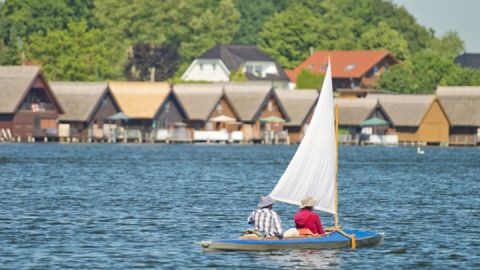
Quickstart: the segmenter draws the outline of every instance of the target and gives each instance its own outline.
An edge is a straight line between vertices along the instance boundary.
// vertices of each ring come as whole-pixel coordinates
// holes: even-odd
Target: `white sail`
[[[335,197],[336,169],[336,162],[337,148],[335,135],[334,110],[331,70],[330,60],[329,61],[320,96],[313,115],[311,122],[303,139],[286,170],[273,190],[270,195],[274,199],[282,202],[299,205],[301,200],[306,196],[312,196],[317,202],[315,209],[329,213],[336,214]]]

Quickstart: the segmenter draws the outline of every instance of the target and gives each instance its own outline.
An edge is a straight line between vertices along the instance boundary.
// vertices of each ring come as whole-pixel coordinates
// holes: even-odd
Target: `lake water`
[[[330,269],[441,268],[480,269],[480,148],[425,148],[425,155],[417,155],[414,147],[341,147],[339,167],[339,202],[340,222],[346,228],[386,232],[385,244],[378,247],[349,250],[218,253],[203,253],[193,242],[210,239],[237,237],[246,226],[246,217],[256,206],[258,195],[269,193],[283,172],[295,150],[294,146],[168,145],[118,145],[0,144],[0,268],[20,269],[25,268],[129,269],[136,268],[174,269],[181,268],[323,268]],[[293,227],[292,217],[297,209],[293,206],[278,203],[274,207],[281,216],[285,227]],[[325,226],[331,225],[332,217],[321,214]]]

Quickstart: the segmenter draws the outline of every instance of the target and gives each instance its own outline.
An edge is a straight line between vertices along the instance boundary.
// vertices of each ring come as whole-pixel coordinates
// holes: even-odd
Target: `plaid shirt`
[[[274,236],[282,234],[282,230],[281,221],[279,215],[274,211],[270,209],[266,208],[257,209],[250,214],[247,221],[250,224],[254,224],[254,229],[258,231],[263,232],[268,236]]]

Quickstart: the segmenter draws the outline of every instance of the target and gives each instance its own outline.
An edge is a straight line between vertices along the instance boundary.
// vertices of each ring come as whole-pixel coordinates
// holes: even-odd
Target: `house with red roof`
[[[335,89],[342,88],[348,88],[352,89],[361,88],[372,88],[383,72],[390,67],[399,63],[399,60],[389,52],[384,50],[380,51],[364,50],[354,50],[350,51],[317,51],[309,57],[302,63],[293,70],[286,70],[287,75],[292,82],[296,82],[298,76],[304,68],[315,73],[325,73],[328,60],[330,56],[332,67],[332,72],[333,86]]]

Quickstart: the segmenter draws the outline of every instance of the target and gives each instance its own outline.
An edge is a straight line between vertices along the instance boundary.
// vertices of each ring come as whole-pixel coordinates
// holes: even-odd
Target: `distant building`
[[[338,106],[339,127],[343,132],[339,136],[339,142],[344,143],[358,144],[360,143],[383,144],[394,144],[398,143],[398,139],[393,129],[392,130],[393,125],[392,121],[377,99],[371,98],[336,98],[334,101],[335,105]],[[374,121],[371,125],[366,123]]]
[[[460,55],[455,58],[455,63],[463,67],[466,67],[480,69],[480,53],[465,53]]]
[[[121,111],[119,106],[113,98],[108,86],[107,82],[51,82],[51,87],[66,112],[59,117],[60,126],[59,131],[59,136],[63,138],[75,138],[79,140],[103,140],[110,131],[107,118]]]
[[[263,52],[255,46],[247,45],[217,45],[196,58],[190,65],[180,79],[187,81],[198,81],[221,82],[230,81],[231,74],[240,71],[245,73],[247,80],[252,81],[269,81],[278,86],[284,87],[288,84],[289,79],[279,64],[271,57]]]
[[[306,132],[312,118],[319,95],[318,91],[314,89],[308,90],[297,90],[293,91],[275,90],[276,93],[285,109],[290,117],[290,121],[284,124],[286,130],[288,130],[288,134],[291,143],[300,143]]]
[[[238,116],[235,110],[226,96],[223,89],[223,84],[175,84],[173,88],[174,93],[178,99],[182,108],[186,113],[188,128],[192,130],[204,130],[209,131],[225,129],[233,130],[236,129],[236,121],[238,120]],[[227,121],[223,122],[213,121],[210,119],[221,116],[231,120],[233,121]]]
[[[374,99],[378,101],[390,118],[398,138],[398,142],[411,143],[417,143],[437,145],[441,144],[446,145],[449,143],[449,132],[450,122],[442,106],[437,98],[433,95],[419,95],[411,94],[407,95],[385,94],[379,94],[377,95],[368,95],[365,99]]]
[[[299,75],[304,68],[315,73],[326,73],[328,59],[330,56],[332,68],[332,77],[334,89],[341,88],[348,88],[352,89],[363,88],[373,88],[380,75],[391,66],[399,63],[399,60],[387,51],[318,51],[309,57],[302,63],[293,70],[287,70],[286,72],[292,82],[296,82]]]
[[[290,117],[281,102],[277,94],[271,86],[263,85],[252,85],[244,83],[229,83],[224,86],[225,92],[228,99],[239,116],[239,120],[243,123],[241,129],[243,136],[246,140],[259,141],[265,138],[266,135],[274,135],[278,136],[284,129],[284,122],[290,121]],[[271,117],[280,121],[262,121],[262,119],[266,119]]]
[[[108,83],[115,100],[119,105],[121,110],[128,118],[126,122],[128,130],[127,139],[149,141],[157,138],[157,129],[170,129],[174,127],[176,123],[185,121],[185,114],[176,99],[176,96],[172,94],[171,89],[169,84],[164,82],[127,82],[116,81]]]
[[[451,123],[450,130],[449,145],[476,145],[480,143],[480,86],[446,86],[444,87],[438,87],[436,94]]]
[[[58,135],[58,118],[64,111],[41,71],[40,67],[32,66],[0,66],[0,141],[4,140],[31,141],[34,139],[56,139]]]

